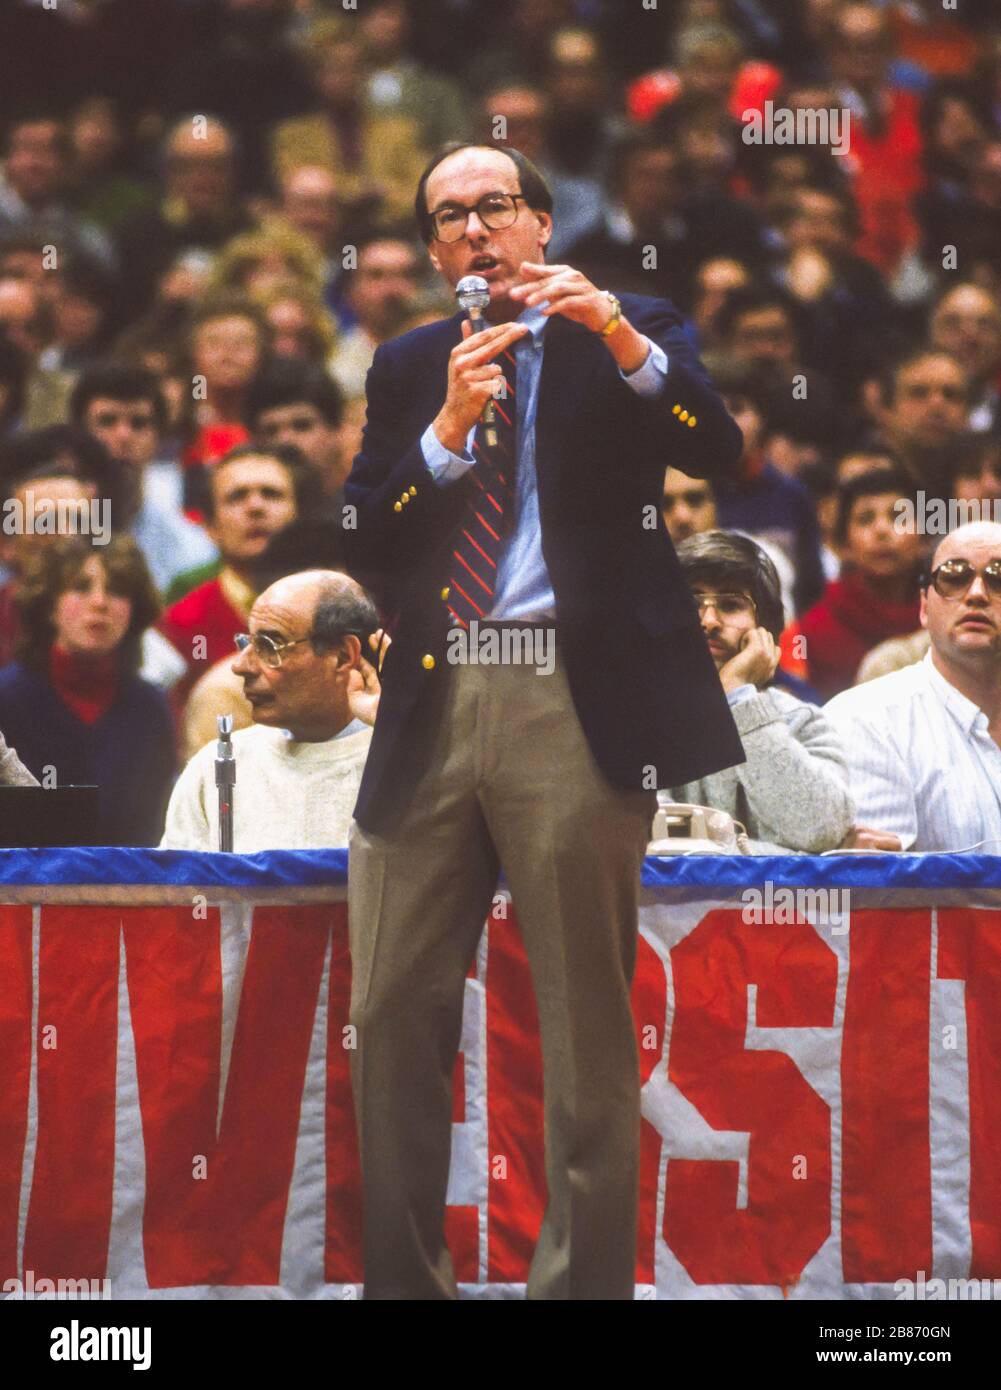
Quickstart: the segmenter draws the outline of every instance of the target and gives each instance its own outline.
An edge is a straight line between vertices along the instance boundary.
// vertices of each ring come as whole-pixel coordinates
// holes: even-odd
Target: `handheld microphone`
[[[459,281],[455,289],[455,297],[460,307],[467,313],[475,334],[483,331],[488,327],[482,311],[490,304],[490,294],[488,282],[483,277],[475,275],[467,275]],[[482,413],[482,419],[485,426],[485,442],[489,448],[497,447],[496,412],[492,398],[486,404]]]
[[[224,852],[233,852],[233,818],[236,772],[235,761],[231,738],[233,727],[233,715],[217,715],[217,729],[218,735],[215,765],[215,778],[218,794],[219,816],[219,851]]]

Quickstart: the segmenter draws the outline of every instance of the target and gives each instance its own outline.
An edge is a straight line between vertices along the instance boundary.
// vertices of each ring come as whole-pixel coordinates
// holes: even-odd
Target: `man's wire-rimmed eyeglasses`
[[[298,639],[280,642],[263,633],[252,634],[242,633],[235,635],[234,642],[237,649],[241,654],[251,647],[256,657],[262,665],[271,669],[281,668],[283,654],[287,649],[311,640],[311,635]]]

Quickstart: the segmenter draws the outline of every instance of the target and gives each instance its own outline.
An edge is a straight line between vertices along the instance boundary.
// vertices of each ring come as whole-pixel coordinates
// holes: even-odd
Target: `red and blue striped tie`
[[[475,486],[471,491],[467,510],[453,552],[447,607],[455,620],[465,628],[473,619],[482,620],[489,614],[493,604],[499,559],[504,542],[511,528],[515,495],[516,455],[516,363],[511,351],[504,351],[500,360],[505,375],[506,391],[495,403],[497,443],[491,447],[486,443],[486,427],[481,419],[476,428],[473,445],[476,465],[468,471]]]

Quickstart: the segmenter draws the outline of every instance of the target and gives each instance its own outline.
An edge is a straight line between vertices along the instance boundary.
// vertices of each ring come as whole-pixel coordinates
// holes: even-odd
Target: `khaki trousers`
[[[633,1298],[639,1139],[639,1079],[629,990],[635,961],[640,870],[656,805],[654,791],[616,791],[599,772],[574,710],[559,653],[554,671],[544,675],[529,665],[451,666],[430,762],[400,826],[387,836],[368,834],[353,822],[349,838],[349,911],[353,976],[351,1019],[357,1030],[352,1075],[363,1172],[365,1298],[456,1298],[455,1278],[443,1234],[451,1135],[453,1069],[460,1039],[464,987],[503,864],[530,966],[540,1023],[545,1093],[545,1162],[549,1200],[528,1280],[528,1298]]]

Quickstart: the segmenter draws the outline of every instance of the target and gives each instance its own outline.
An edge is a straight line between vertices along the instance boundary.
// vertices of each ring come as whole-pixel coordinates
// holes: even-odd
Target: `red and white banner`
[[[957,905],[955,892],[852,889],[850,913],[747,912],[747,892],[665,887],[645,891],[633,1002],[643,1081],[642,1178],[636,1291],[640,1298],[899,1298],[930,1280],[1001,1277],[1001,892],[985,889],[976,907]],[[231,891],[86,887],[40,906],[23,887],[0,913],[0,1282],[6,1290],[46,1280],[108,1280],[111,1297],[355,1298],[361,1291],[359,1176],[350,1088],[349,961],[344,888],[317,893]],[[463,1292],[494,1297],[522,1292],[544,1205],[541,1063],[529,975],[518,934],[516,905],[501,901],[490,918],[467,989],[463,1047],[457,1069],[447,1233]]]

